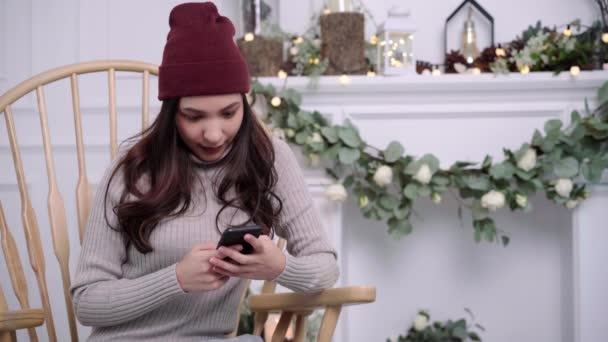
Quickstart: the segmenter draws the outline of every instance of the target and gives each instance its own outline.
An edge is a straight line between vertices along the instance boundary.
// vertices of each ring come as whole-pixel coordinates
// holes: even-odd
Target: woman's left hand
[[[286,256],[268,236],[264,235],[258,238],[250,234],[246,234],[245,239],[253,248],[253,253],[245,255],[233,249],[224,247],[220,247],[218,254],[209,261],[215,272],[232,277],[236,277],[260,280],[274,280],[282,273],[286,265]],[[232,259],[235,263],[224,261],[228,258]]]

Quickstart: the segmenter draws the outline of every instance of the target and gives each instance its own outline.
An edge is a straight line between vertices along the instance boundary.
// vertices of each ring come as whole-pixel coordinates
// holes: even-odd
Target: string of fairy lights
[[[379,44],[382,46],[389,44],[390,48],[387,53],[390,58],[393,51],[397,49],[397,43],[392,41],[386,41],[381,39],[375,34],[369,38],[369,42],[373,47]],[[288,49],[288,53],[293,56],[297,55],[299,52],[297,45],[302,43],[305,39],[301,36],[294,36],[291,40],[292,46]],[[421,74],[426,75],[438,76],[443,74],[439,64],[434,64],[430,70],[425,68]],[[507,53],[503,46],[499,43],[495,49],[496,59],[507,58]],[[345,86],[351,84],[351,76],[347,73],[343,73],[337,78],[340,84]],[[571,37],[574,33],[570,24],[564,26],[564,28],[561,33],[564,37]],[[531,71],[530,66],[526,64],[518,65],[518,70],[520,74],[529,74]],[[581,68],[577,65],[572,65],[569,70],[570,74],[575,77],[581,73]],[[365,75],[368,77],[375,77],[377,74],[373,63],[368,69]],[[255,34],[251,32],[247,32],[243,39],[247,42],[252,42],[255,38]],[[281,79],[286,79],[290,74],[282,69],[277,72],[277,77]],[[478,67],[468,68],[468,73],[474,75],[480,75],[482,72]],[[312,66],[321,63],[320,57],[312,57],[308,61]],[[601,40],[604,44],[608,44],[608,31],[604,31],[601,36]],[[276,107],[280,106],[281,102],[279,97],[272,98],[271,104]],[[323,8],[322,14],[326,15],[331,13],[330,8]],[[391,63],[397,63],[397,60],[391,60]],[[414,39],[412,34],[409,39]],[[579,26],[585,27],[584,24]]]

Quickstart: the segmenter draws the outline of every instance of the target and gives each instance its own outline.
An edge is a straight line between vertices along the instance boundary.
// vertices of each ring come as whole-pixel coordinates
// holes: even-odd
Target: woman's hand
[[[274,280],[282,273],[286,265],[286,257],[283,253],[269,237],[264,235],[259,238],[247,233],[245,240],[252,245],[254,252],[248,255],[242,254],[238,251],[230,248],[220,247],[218,254],[210,259],[210,263],[213,267],[213,271],[225,276],[262,280]],[[223,260],[227,258],[233,259],[234,263]]]
[[[204,242],[194,246],[183,258],[176,266],[176,273],[178,282],[183,290],[187,292],[196,291],[205,291],[218,289],[225,284],[229,277],[218,273],[212,270],[212,266],[208,261],[217,255],[216,245],[211,242]],[[240,251],[242,246],[233,247]],[[235,251],[234,249],[229,249]]]

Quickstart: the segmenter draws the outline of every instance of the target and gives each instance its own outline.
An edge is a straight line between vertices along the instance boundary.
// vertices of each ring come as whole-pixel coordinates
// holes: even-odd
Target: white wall
[[[384,225],[363,219],[352,203],[345,204],[342,238],[336,241],[342,248],[343,283],[351,285],[375,284],[378,288],[378,300],[375,304],[347,309],[338,334],[348,341],[377,341],[404,331],[418,308],[428,308],[435,319],[461,317],[465,306],[470,307],[487,330],[486,341],[573,341],[574,317],[572,278],[572,225],[569,213],[540,198],[534,198],[535,213],[530,215],[498,214],[497,224],[512,234],[514,244],[507,248],[473,244],[467,216],[462,229],[456,219],[456,204],[450,198],[438,207],[424,201],[416,208],[423,220],[415,221],[416,233],[399,242],[386,236]],[[39,72],[62,65],[94,59],[136,59],[159,64],[168,26],[168,11],[179,1],[0,0],[0,93]],[[531,109],[517,107],[518,100],[502,104],[509,112],[521,115],[495,122],[484,117],[485,106],[475,106],[482,114],[458,121],[447,121],[451,103],[442,105],[443,116],[426,117],[426,102],[411,98],[419,107],[406,107],[410,102],[397,100],[388,107],[379,102],[369,106],[340,103],[340,97],[324,101],[306,100],[308,106],[342,118],[336,110],[345,104],[347,112],[353,114],[365,138],[381,147],[393,137],[401,139],[409,151],[417,154],[429,151],[439,153],[442,160],[470,158],[478,160],[484,152],[498,153],[507,140],[492,140],[504,132],[504,125],[532,127],[540,124],[547,116],[525,118]],[[482,0],[481,4],[495,17],[497,42],[509,40],[540,18],[545,24],[558,25],[579,17],[589,24],[597,11],[593,0],[543,0],[532,3],[521,0],[507,2]],[[73,241],[77,241],[75,208],[70,204],[76,180],[69,84],[63,83],[46,87],[53,141],[57,146],[55,156]],[[50,242],[46,212],[46,178],[35,99],[29,95],[17,103],[14,113],[33,203],[37,210],[43,241]],[[81,78],[85,138],[90,156],[87,160],[91,182],[98,179],[107,161],[107,93],[105,76]],[[441,62],[443,22],[460,1],[417,1],[407,1],[418,29],[415,49],[419,59]],[[31,276],[19,219],[20,206],[4,124],[0,119],[0,196],[17,242],[21,247],[21,258]],[[119,73],[119,114],[124,120],[119,126],[120,137],[127,137],[138,128],[139,80]],[[321,0],[283,2],[280,7],[280,21],[285,29],[296,32],[305,28],[312,9],[320,8]],[[574,98],[555,99],[537,106],[557,110],[550,115],[562,115],[561,110],[580,103],[578,92]],[[404,1],[366,1],[377,22],[382,22],[390,6]],[[53,299],[59,308],[55,317],[58,330],[66,332],[60,287],[53,287]],[[59,285],[58,270],[51,248],[46,251],[48,281]],[[11,304],[15,305],[4,262],[0,256],[0,282]],[[602,275],[584,262],[578,270],[588,285]],[[238,2],[232,0],[219,2],[220,11],[233,18],[238,15]],[[584,342],[595,342],[593,325],[582,313],[578,323],[591,331]],[[582,289],[581,302],[593,303],[600,289]],[[592,207],[594,213],[579,222],[601,222],[601,208]],[[34,282],[30,282],[30,297],[33,305],[39,303]],[[418,112],[407,120],[387,113]],[[71,260],[73,270],[78,254],[78,245],[73,243]],[[155,99],[156,87],[151,85],[152,110],[159,107]],[[516,142],[529,137],[529,133],[514,131]],[[595,253],[581,254],[581,260],[593,260]],[[593,236],[581,235],[582,240],[593,242]],[[495,133],[476,134],[483,128]],[[476,131],[468,133],[464,127],[475,127]],[[603,312],[590,310],[589,315]],[[369,24],[366,31],[374,32]]]

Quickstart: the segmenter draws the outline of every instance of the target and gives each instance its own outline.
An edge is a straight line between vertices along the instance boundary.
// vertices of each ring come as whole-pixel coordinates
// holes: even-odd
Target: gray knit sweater
[[[144,255],[131,246],[128,252],[128,263],[122,264],[127,257],[121,235],[108,227],[104,217],[104,196],[109,177],[114,167],[114,162],[107,170],[97,190],[90,213],[78,265],[71,289],[71,293],[77,318],[84,325],[94,327],[88,341],[197,341],[221,338],[232,331],[238,319],[237,307],[246,283],[244,279],[232,278],[219,290],[185,293],[178,284],[175,270],[176,264],[197,243],[205,241],[218,241],[220,236],[216,229],[215,218],[221,206],[211,191],[214,177],[220,175],[219,167],[212,165],[196,170],[203,183],[193,188],[193,202],[186,215],[161,221],[149,239],[155,251]],[[275,192],[283,201],[283,208],[276,231],[277,235],[287,240],[287,259],[285,271],[276,279],[278,283],[294,291],[313,292],[332,287],[338,277],[336,253],[329,242],[304,180],[302,172],[289,146],[281,140],[272,138],[276,156],[275,165],[278,176]],[[111,212],[124,188],[121,176],[112,179],[108,196],[107,214],[111,224],[116,227],[116,216]],[[226,209],[220,216],[219,227],[222,231],[227,225],[241,223],[249,216],[238,209]]]

